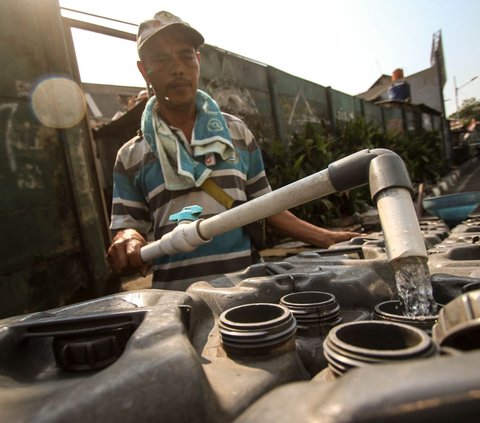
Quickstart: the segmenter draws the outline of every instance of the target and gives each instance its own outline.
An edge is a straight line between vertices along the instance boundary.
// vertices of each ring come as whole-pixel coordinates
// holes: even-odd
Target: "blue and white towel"
[[[216,153],[224,160],[232,159],[236,154],[226,122],[216,102],[207,94],[198,89],[196,97],[196,120],[190,145],[193,151],[193,158],[187,151],[184,145],[172,132],[168,125],[154,113],[154,107],[157,100],[153,96],[148,102],[143,113],[141,123],[141,129],[146,140],[152,148],[152,150],[157,152],[165,181],[165,185],[168,190],[181,190],[200,186],[208,178],[212,171],[205,163],[205,157]],[[195,158],[203,158],[203,160],[195,160]]]

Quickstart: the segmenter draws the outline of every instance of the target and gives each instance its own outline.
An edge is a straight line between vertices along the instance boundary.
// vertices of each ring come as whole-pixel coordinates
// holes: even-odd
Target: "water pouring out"
[[[404,311],[404,315],[409,317],[430,316],[437,314],[437,304],[433,297],[433,293],[427,261],[424,257],[404,257],[390,262],[395,274],[396,284],[400,301]]]

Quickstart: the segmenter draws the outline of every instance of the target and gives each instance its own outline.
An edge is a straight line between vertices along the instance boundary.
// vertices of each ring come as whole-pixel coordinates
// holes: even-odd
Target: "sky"
[[[138,24],[163,9],[178,16],[202,33],[206,43],[276,68],[293,75],[353,95],[366,91],[383,74],[390,75],[395,68],[402,68],[406,77],[429,67],[433,34],[441,30],[447,77],[444,93],[447,116],[456,111],[456,97],[460,106],[463,100],[474,97],[480,101],[480,56],[478,52],[480,39],[480,1],[476,0],[344,0],[297,0],[293,1],[275,0],[243,0],[239,2],[224,0],[59,0],[60,6],[135,24],[131,25],[116,23],[76,14],[63,10],[63,15],[134,33]],[[136,66],[136,43],[74,29],[73,36],[82,82],[134,86],[145,86]]]

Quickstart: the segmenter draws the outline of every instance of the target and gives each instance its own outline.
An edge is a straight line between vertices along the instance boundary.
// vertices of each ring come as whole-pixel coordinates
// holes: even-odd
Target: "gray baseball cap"
[[[168,27],[175,27],[185,33],[192,41],[195,48],[200,47],[204,42],[204,38],[200,33],[178,17],[166,11],[160,11],[155,14],[153,19],[147,20],[140,24],[137,36],[137,50],[140,51],[153,36]]]

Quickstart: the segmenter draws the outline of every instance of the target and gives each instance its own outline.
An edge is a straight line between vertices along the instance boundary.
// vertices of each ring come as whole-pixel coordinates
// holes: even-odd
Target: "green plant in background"
[[[271,142],[264,150],[264,154],[267,174],[273,189],[277,189],[324,169],[332,160],[332,145],[335,141],[333,137],[307,123],[302,133],[293,135],[288,144],[278,140]],[[329,213],[334,207],[327,197],[316,201],[308,203],[293,210],[298,216],[314,224],[325,224],[328,220]]]
[[[326,168],[332,162],[363,149],[386,148],[396,152],[404,161],[413,183],[435,183],[449,168],[442,152],[442,142],[438,133],[425,131],[410,133],[383,132],[381,128],[363,118],[359,118],[346,123],[336,138],[320,127],[307,124],[302,132],[293,135],[288,143],[276,140],[263,146],[267,175],[274,190]],[[292,211],[298,216],[316,225],[331,226],[340,219],[360,213],[373,206],[368,186],[364,186],[342,193],[335,193],[323,198],[298,207]]]
[[[346,124],[342,129],[335,146],[333,154],[337,156],[344,156],[355,152],[364,149],[376,148],[383,143],[384,134],[381,128],[367,121],[363,118],[358,118],[346,123]]]
[[[410,133],[394,134],[387,133],[385,140],[385,147],[397,153],[404,161],[411,179],[414,184],[422,183],[433,184],[439,180],[448,170],[448,165],[443,152],[441,138],[438,132],[420,131]]]
[[[335,160],[339,159],[361,150],[381,147],[384,142],[384,134],[381,128],[361,117],[345,123],[347,124],[341,129],[334,146],[333,155]],[[356,213],[362,213],[369,207],[373,206],[370,196],[369,186],[363,186],[352,190],[334,195],[334,203],[336,207],[336,218],[354,215]],[[333,224],[332,219],[326,224]]]

